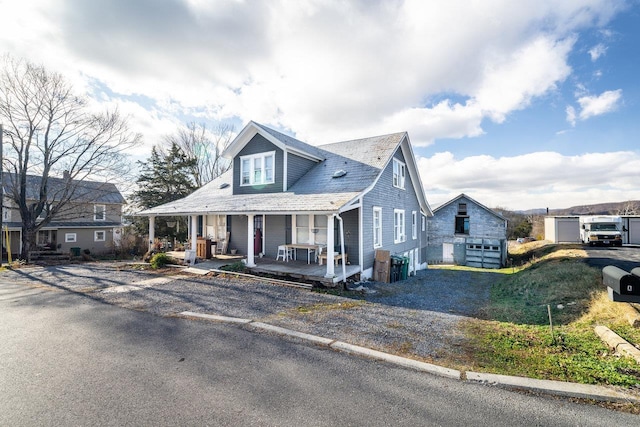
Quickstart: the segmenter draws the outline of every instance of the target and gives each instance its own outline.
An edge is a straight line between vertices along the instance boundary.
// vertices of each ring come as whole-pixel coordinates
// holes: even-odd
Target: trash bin
[[[72,256],[79,257],[81,253],[81,248],[79,247],[71,247],[70,250]]]
[[[396,256],[391,256],[390,282],[395,282],[399,280],[400,280],[401,276],[402,264],[402,257]]]
[[[408,278],[409,258],[407,257],[402,257],[401,273],[400,277],[401,276],[400,280],[405,280]]]

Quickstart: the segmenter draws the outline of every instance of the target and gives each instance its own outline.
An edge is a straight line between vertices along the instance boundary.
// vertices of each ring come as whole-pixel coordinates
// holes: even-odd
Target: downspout
[[[341,254],[343,278],[343,285],[346,291],[346,264],[344,256],[345,251],[344,248],[344,230],[343,219],[339,216],[341,215],[337,214],[335,215],[339,222],[340,237],[341,245],[341,250],[340,252]],[[328,262],[330,262],[329,259]]]

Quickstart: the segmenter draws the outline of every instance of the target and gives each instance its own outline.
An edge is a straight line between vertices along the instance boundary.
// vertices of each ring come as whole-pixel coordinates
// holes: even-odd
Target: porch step
[[[46,263],[60,261],[70,261],[70,254],[66,253],[51,251],[29,251],[29,257],[28,262]]]

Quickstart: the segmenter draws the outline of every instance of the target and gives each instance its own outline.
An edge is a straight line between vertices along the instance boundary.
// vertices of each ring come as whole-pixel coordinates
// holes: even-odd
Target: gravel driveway
[[[342,296],[265,283],[259,279],[238,278],[232,275],[218,276],[197,276],[178,271],[170,275],[135,270],[116,263],[89,263],[85,264],[45,267],[31,267],[0,272],[0,284],[5,281],[20,282],[30,286],[43,286],[81,293],[104,302],[163,316],[172,316],[183,311],[189,311],[250,319],[363,346],[435,362],[445,354],[456,351],[464,338],[457,325],[469,316],[474,316],[487,300],[490,284],[500,277],[492,272],[475,272],[434,269],[424,270],[408,280],[391,284],[367,282],[362,291],[347,292]]]

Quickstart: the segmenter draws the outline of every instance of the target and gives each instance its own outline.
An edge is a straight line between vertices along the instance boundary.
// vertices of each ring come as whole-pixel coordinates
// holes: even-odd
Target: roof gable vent
[[[339,170],[337,170],[333,173],[332,178],[340,178],[346,175],[347,173],[345,170],[341,169]]]

